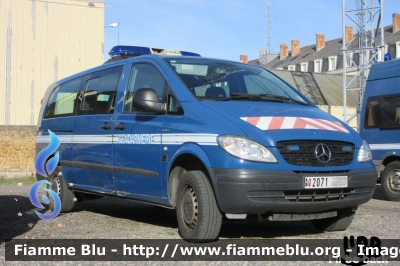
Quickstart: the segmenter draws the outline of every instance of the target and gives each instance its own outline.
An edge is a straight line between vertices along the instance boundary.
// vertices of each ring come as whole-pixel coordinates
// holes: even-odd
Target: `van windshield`
[[[263,69],[246,65],[239,63],[207,59],[191,58],[168,58],[166,60],[172,67],[184,83],[196,98],[202,100],[217,100],[224,101],[237,100],[266,101],[287,102],[306,105],[310,103],[305,99],[294,89],[289,86],[277,77],[269,72]]]

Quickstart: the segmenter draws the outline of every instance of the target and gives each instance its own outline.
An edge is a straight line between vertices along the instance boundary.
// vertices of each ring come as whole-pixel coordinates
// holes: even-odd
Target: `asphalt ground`
[[[32,265],[30,262],[5,262],[5,239],[180,239],[175,211],[128,200],[107,197],[75,204],[74,210],[70,213],[61,214],[54,219],[48,221],[42,220],[33,212],[35,208],[29,200],[28,192],[32,184],[24,184],[20,185],[0,185],[0,264],[15,265]],[[346,231],[336,232],[320,232],[308,221],[285,222],[269,221],[245,221],[224,219],[219,239],[341,239],[345,236],[364,236],[368,238],[375,236],[381,239],[399,239],[400,219],[400,202],[387,201],[379,184],[378,184],[373,197],[369,202],[359,207],[352,224]],[[177,264],[190,265],[202,265],[206,264],[217,265],[298,265],[299,262],[173,262],[152,261],[148,262],[118,262],[118,265],[173,265]],[[59,262],[56,264],[93,265],[93,262]],[[33,265],[55,265],[54,262],[34,262]],[[324,265],[327,263],[315,262],[317,263],[303,262],[302,265]],[[112,265],[116,262],[96,262],[100,265]],[[400,265],[400,263],[390,263],[384,265]]]

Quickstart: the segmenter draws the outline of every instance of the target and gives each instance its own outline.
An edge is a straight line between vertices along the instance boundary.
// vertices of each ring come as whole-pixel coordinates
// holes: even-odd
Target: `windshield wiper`
[[[232,93],[230,97],[221,98],[215,99],[219,101],[239,100],[253,100],[258,101],[256,100],[274,101],[281,102],[286,101],[281,99],[268,96],[252,94],[240,93]]]
[[[289,103],[294,103],[302,105],[310,105],[306,102],[299,101],[285,96],[276,95],[266,94],[259,94],[260,96],[264,96],[271,97],[277,99],[281,99],[282,101],[291,102]]]
[[[236,93],[232,93],[230,97],[221,98],[216,100],[220,101],[239,100],[247,100],[264,101],[268,101],[285,102],[294,103],[304,105],[310,105],[307,103],[295,100],[285,96],[274,95],[268,94],[256,94]]]

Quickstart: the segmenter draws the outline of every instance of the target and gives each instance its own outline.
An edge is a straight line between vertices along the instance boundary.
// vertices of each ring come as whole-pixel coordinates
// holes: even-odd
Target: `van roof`
[[[368,81],[395,77],[400,76],[400,59],[394,59],[396,60],[391,60],[374,64],[371,67],[370,72],[368,77]]]
[[[200,57],[200,54],[184,51],[156,48],[137,46],[133,46],[119,45],[114,47],[110,50],[109,54],[111,57],[111,59],[104,63],[108,63],[121,60],[138,56],[149,55],[163,55],[186,56],[193,56]]]

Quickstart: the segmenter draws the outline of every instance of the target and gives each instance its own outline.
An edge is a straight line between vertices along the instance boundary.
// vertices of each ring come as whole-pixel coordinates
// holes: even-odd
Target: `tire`
[[[179,228],[179,233],[184,240],[197,243],[204,242],[210,242],[217,239],[220,231],[222,220],[222,216],[217,205],[212,188],[207,178],[203,172],[199,171],[191,171],[186,173],[182,176],[178,186],[176,211]]]
[[[400,163],[399,161],[395,161],[390,163],[389,163],[385,168],[382,174],[381,179],[381,185],[386,198],[392,201],[400,201]]]
[[[343,231],[347,229],[349,227],[353,220],[355,213],[355,211],[350,208],[344,208],[346,209],[341,209],[337,211],[337,216],[323,219],[311,220],[312,224],[318,229],[322,231]]]
[[[53,173],[51,176],[51,185],[50,189],[51,189],[57,193],[60,198],[61,202],[61,211],[62,213],[69,212],[73,209],[75,203],[74,198],[75,200],[75,197],[71,190],[69,190],[65,182],[65,180],[62,174],[61,168],[58,167]],[[54,202],[50,196],[50,207],[51,211],[54,211]]]

